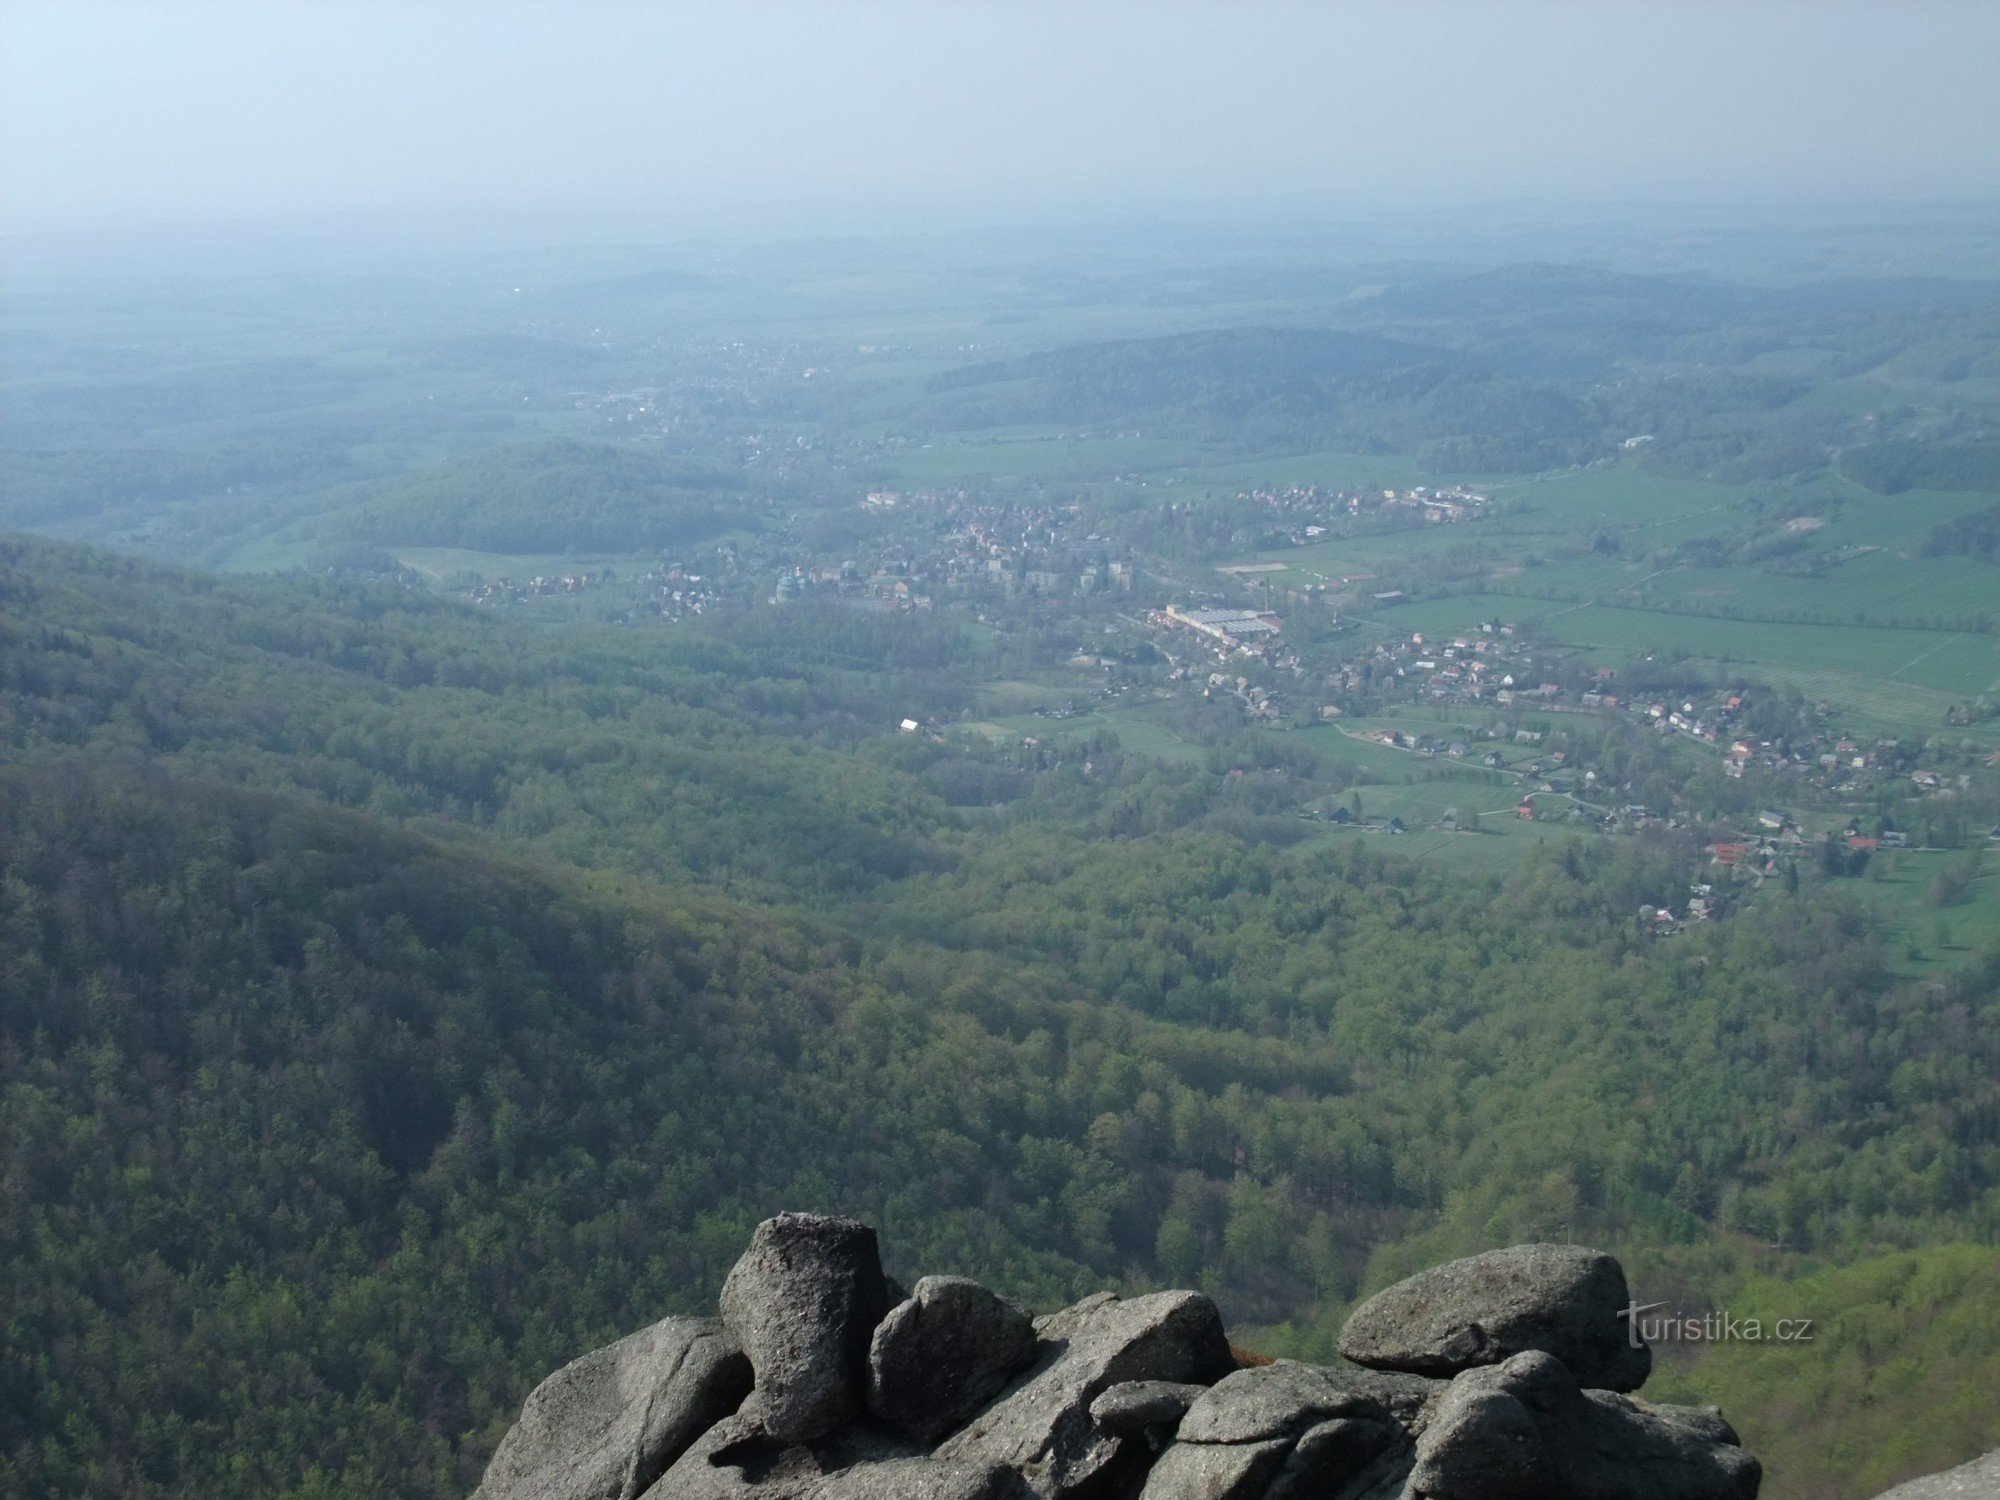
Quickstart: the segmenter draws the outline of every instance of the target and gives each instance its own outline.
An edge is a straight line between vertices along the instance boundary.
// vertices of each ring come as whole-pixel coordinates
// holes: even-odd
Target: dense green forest
[[[54,1495],[447,1496],[468,1488],[527,1388],[553,1365],[652,1316],[705,1306],[751,1225],[778,1204],[850,1209],[878,1223],[903,1272],[965,1271],[1042,1307],[1106,1284],[1201,1284],[1265,1348],[1323,1355],[1351,1299],[1422,1258],[1535,1235],[1606,1242],[1649,1284],[1785,1296],[1799,1272],[1855,1266],[1851,1280],[1795,1284],[1875,1358],[1926,1348],[1922,1308],[1944,1319],[1964,1389],[1991,1383],[1991,1281],[1935,1247],[2000,1238],[2000,952],[1914,984],[1886,971],[1879,937],[1830,882],[1660,945],[1631,914],[1684,888],[1697,850],[1685,840],[1552,842],[1506,879],[1432,873],[1375,845],[1287,848],[1230,758],[1161,765],[1115,747],[1028,764],[893,733],[901,704],[960,685],[972,654],[1006,649],[940,620],[776,612],[661,636],[512,622],[388,585],[203,577],[61,544],[14,541],[0,569],[0,1326],[0,1490]],[[1896,1445],[1842,1480],[1852,1492],[1903,1456],[1994,1441],[1989,1416],[1899,1396]],[[1786,1431],[1807,1372],[1743,1379],[1732,1414],[1753,1448]],[[1867,1432],[1870,1385],[1827,1392]],[[1870,1313],[1901,1254],[1900,1314]]]
[[[743,475],[716,467],[602,444],[557,440],[481,453],[395,483],[381,485],[349,507],[338,509],[322,530],[330,541],[458,547],[506,553],[560,552],[573,548],[656,549],[706,538],[735,528],[757,529],[756,514],[742,501]]]
[[[1447,439],[1452,446],[1427,454],[1427,462],[1444,469],[1526,471],[1568,462],[1587,453],[1598,427],[1575,399],[1544,383],[1506,378],[1446,349],[1429,349],[1366,335],[1317,330],[1245,329],[1084,346],[1031,355],[1013,363],[968,367],[944,373],[931,382],[932,399],[914,418],[948,428],[972,428],[1037,421],[1142,423],[1257,447],[1276,441],[1374,451],[1406,450]]]
[[[1747,482],[1819,470],[1836,450],[1854,480],[1876,490],[1992,488],[1991,445],[1874,441],[1881,433],[1836,407],[1806,400],[1816,380],[1867,375],[1892,386],[1983,387],[1998,374],[1993,355],[2000,317],[1990,284],[1914,278],[1761,288],[1706,277],[1632,274],[1570,265],[1527,264],[1359,290],[1333,313],[1333,329],[1249,327],[1072,345],[951,369],[932,377],[912,422],[948,431],[1040,422],[1133,424],[1258,450],[1281,446],[1413,453],[1428,473],[1522,473],[1605,457],[1630,436],[1646,437],[1645,461],[1664,472]]]
[[[1974,512],[1933,528],[1923,539],[1922,550],[1926,556],[1964,555],[1991,561],[2000,553],[2000,503],[1984,510]]]
[[[2000,445],[1948,445],[1907,441],[1872,445],[1843,453],[1840,466],[1845,474],[1879,494],[1897,494],[1912,489],[1959,490],[2000,493]]]

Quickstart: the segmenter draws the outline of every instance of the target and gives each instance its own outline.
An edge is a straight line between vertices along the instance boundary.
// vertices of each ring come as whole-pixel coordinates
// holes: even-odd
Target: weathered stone
[[[1413,1437],[1421,1431],[1428,1406],[1449,1387],[1449,1381],[1399,1372],[1378,1371],[1348,1366],[1323,1366],[1318,1368],[1323,1378],[1339,1389],[1370,1398],[1381,1405],[1400,1426]]]
[[[1554,1461],[1546,1451],[1541,1427],[1528,1407],[1512,1393],[1500,1389],[1469,1389],[1454,1393],[1427,1428],[1410,1482],[1419,1493],[1459,1500],[1532,1500],[1545,1486]]]
[[[887,1309],[886,1288],[874,1231],[855,1221],[807,1214],[782,1214],[759,1225],[747,1250],[731,1271],[720,1294],[723,1319],[748,1356],[754,1372],[765,1430],[781,1442],[796,1443],[823,1435],[861,1411],[867,1378],[867,1357],[871,1333]]]
[[[1202,1444],[1177,1442],[1163,1452],[1148,1474],[1140,1500],[1259,1500],[1293,1445],[1287,1438],[1236,1444]]]
[[[1000,1464],[1020,1472],[1034,1494],[1046,1500],[1077,1495],[1096,1485],[1110,1486],[1128,1472],[1135,1481],[1147,1457],[1143,1444],[1102,1431],[1090,1418],[1090,1405],[1106,1388],[1122,1382],[1146,1380],[1206,1384],[1230,1368],[1227,1342],[1214,1304],[1198,1293],[1179,1291],[1125,1300],[1097,1296],[1036,1323],[1041,1340],[1039,1359],[1007,1392],[937,1449],[937,1458],[977,1464]]]
[[[1406,1471],[1411,1444],[1402,1426],[1382,1402],[1351,1384],[1355,1379],[1381,1381],[1372,1373],[1329,1370],[1287,1360],[1232,1373],[1197,1397],[1179,1426],[1177,1438],[1148,1477],[1144,1500],[1259,1500],[1265,1496],[1331,1497],[1371,1490]],[[1376,1463],[1393,1450],[1389,1463]]]
[[[1913,1479],[1884,1493],[1877,1500],[2000,1500],[2000,1449],[1953,1469]]]
[[[1036,1359],[1036,1338],[1029,1318],[975,1281],[954,1277],[926,1277],[918,1282],[914,1295],[892,1308],[875,1329],[869,1351],[867,1405],[871,1414],[904,1430],[928,1447],[958,1428]]]
[[[1131,1381],[1109,1387],[1090,1404],[1089,1413],[1094,1424],[1111,1436],[1133,1438],[1170,1432],[1178,1426],[1191,1404],[1208,1388],[1197,1384],[1156,1381]]]
[[[1368,1299],[1349,1319],[1339,1339],[1339,1351],[1351,1361],[1374,1368],[1444,1378],[1536,1349],[1557,1356],[1586,1387],[1623,1391],[1637,1390],[1651,1370],[1651,1351],[1635,1337],[1628,1311],[1631,1302],[1622,1268],[1609,1254],[1576,1246],[1530,1243],[1455,1261],[1406,1279]]]
[[[737,1409],[751,1386],[751,1366],[734,1340],[717,1321],[670,1318],[580,1358],[548,1377],[529,1395],[520,1415],[495,1452],[473,1500],[630,1500],[640,1494],[705,1431]]]
[[[1605,1323],[1621,1334],[1625,1287],[1615,1261],[1577,1247],[1525,1246],[1451,1265],[1391,1288],[1355,1315],[1342,1344],[1379,1367],[1313,1366],[1233,1353],[1211,1302],[1189,1291],[1126,1300],[1104,1293],[1031,1323],[980,1285],[957,1278],[928,1278],[891,1306],[871,1230],[845,1220],[786,1214],[763,1224],[723,1289],[724,1325],[668,1321],[561,1370],[532,1396],[474,1500],[787,1500],[1559,1500],[1754,1500],[1761,1471],[1716,1409],[1657,1405],[1582,1384],[1555,1351],[1567,1350],[1599,1379],[1639,1379],[1645,1369],[1606,1344]],[[1990,1471],[1972,1467],[1885,1500],[1974,1495]],[[1411,1371],[1472,1361],[1449,1382]]]
[[[1517,1500],[1560,1495],[1602,1500],[1754,1500],[1761,1477],[1760,1465],[1733,1443],[1733,1434],[1711,1409],[1656,1406],[1613,1392],[1580,1389],[1573,1375],[1553,1356],[1537,1350],[1458,1375],[1434,1409],[1419,1443],[1410,1488],[1437,1500]]]
[[[1389,1419],[1364,1416],[1343,1416],[1319,1423],[1303,1432],[1265,1492],[1265,1500],[1306,1500],[1337,1496],[1363,1478],[1373,1478],[1376,1461],[1393,1451],[1404,1460],[1399,1472],[1407,1470],[1411,1447],[1400,1429]]]
[[[1410,1500],[1410,1465],[1415,1458],[1407,1444],[1397,1444],[1392,1448],[1385,1448],[1375,1461],[1335,1491],[1324,1488],[1293,1488],[1288,1485],[1281,1469],[1264,1494],[1264,1500]]]
[[[1119,1301],[1118,1294],[1107,1291],[1092,1294],[1076,1303],[1052,1313],[1041,1315],[1032,1319],[1032,1327],[1039,1340],[1056,1340],[1066,1336],[1064,1330],[1076,1325],[1098,1309]]]
[[[971,1466],[941,1462],[926,1458],[913,1458],[881,1464],[854,1467],[827,1477],[810,1495],[809,1500],[1027,1500],[1029,1493],[1019,1476],[1000,1466]]]
[[[996,1465],[972,1465],[934,1461],[914,1451],[906,1439],[869,1424],[852,1424],[814,1442],[787,1444],[771,1437],[764,1428],[752,1400],[749,1408],[703,1435],[644,1496],[644,1500],[1026,1500],[1027,1492],[1016,1475]]]
[[[1181,1443],[1238,1444],[1274,1438],[1294,1438],[1313,1425],[1337,1416],[1388,1417],[1381,1403],[1342,1382],[1336,1372],[1283,1359],[1267,1366],[1234,1372],[1207,1390],[1192,1404],[1177,1433]]]

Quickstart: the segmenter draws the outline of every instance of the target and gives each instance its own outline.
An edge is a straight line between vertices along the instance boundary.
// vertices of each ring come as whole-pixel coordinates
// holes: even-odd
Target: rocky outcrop
[[[1198,1384],[1157,1381],[1131,1381],[1110,1386],[1090,1404],[1089,1414],[1092,1424],[1116,1437],[1145,1439],[1156,1451],[1170,1440],[1190,1406],[1209,1388]]]
[[[1132,1488],[1115,1482],[1120,1474],[1142,1475],[1152,1455],[1145,1445],[1107,1431],[1091,1420],[1090,1410],[1097,1397],[1116,1384],[1143,1381],[1208,1384],[1229,1370],[1230,1358],[1220,1316],[1209,1298],[1182,1290],[1125,1300],[1104,1293],[1035,1325],[1041,1357],[1019,1382],[937,1449],[939,1457],[1004,1465],[1022,1474],[1033,1493],[1049,1500]]]
[[[766,1431],[782,1440],[799,1442],[822,1436],[860,1412],[867,1384],[869,1339],[888,1308],[887,1287],[873,1230],[854,1221],[807,1214],[782,1214],[761,1224],[722,1287],[720,1303],[723,1321],[740,1342],[753,1367]]]
[[[2000,1500],[2000,1449],[1953,1469],[1913,1479],[1878,1496],[1876,1500]]]
[[[1179,1424],[1176,1441],[1152,1469],[1142,1493],[1145,1500],[1231,1500],[1235,1497],[1348,1497],[1397,1492],[1410,1467],[1410,1429],[1382,1398],[1391,1394],[1379,1377],[1280,1361],[1267,1366],[1237,1371],[1201,1394]],[[1402,1390],[1394,1393],[1418,1398],[1402,1408],[1414,1421],[1431,1391]]]
[[[871,1230],[853,1221],[787,1214],[763,1223],[722,1289],[723,1323],[671,1319],[567,1366],[537,1388],[494,1458],[476,1500],[965,1500],[1753,1500],[1760,1470],[1715,1410],[1649,1404],[1624,1393],[1645,1378],[1644,1350],[1628,1346],[1623,1272],[1609,1257],[1573,1246],[1524,1246],[1447,1265],[1390,1288],[1358,1309],[1340,1344],[1360,1365],[1322,1366],[1248,1356],[1230,1347],[1214,1304],[1187,1290],[1124,1298],[1106,1292],[1034,1321],[984,1287],[959,1277],[924,1277],[909,1296],[892,1296]]]
[[[1550,1496],[1576,1496],[1599,1500],[1755,1500],[1761,1477],[1759,1464],[1739,1447],[1736,1435],[1715,1409],[1651,1405],[1614,1392],[1584,1390],[1561,1360],[1536,1350],[1460,1374],[1428,1412],[1409,1483],[1414,1492],[1441,1500],[1537,1500]]]
[[[1618,1391],[1638,1390],[1651,1370],[1650,1352],[1630,1327],[1630,1294],[1619,1262],[1602,1252],[1569,1245],[1528,1244],[1495,1251],[1446,1264],[1396,1283],[1367,1301],[1350,1317],[1339,1339],[1339,1353],[1360,1365],[1445,1378],[1533,1350],[1555,1355],[1586,1386]]]
[[[964,1424],[1037,1357],[1037,1337],[1030,1319],[976,1282],[964,1278],[932,1276],[918,1281],[914,1294],[894,1307],[874,1330],[869,1352],[867,1402],[869,1412],[926,1444],[934,1443]]]
[[[746,1408],[709,1431],[646,1494],[645,1500],[1024,1500],[1026,1493],[1015,1474],[998,1466],[937,1462],[887,1431],[860,1422],[811,1443],[785,1443],[768,1435],[751,1399]]]
[[[520,1417],[494,1455],[474,1500],[634,1500],[704,1433],[737,1410],[753,1384],[749,1361],[718,1321],[670,1318],[574,1361],[546,1379],[528,1398]]]

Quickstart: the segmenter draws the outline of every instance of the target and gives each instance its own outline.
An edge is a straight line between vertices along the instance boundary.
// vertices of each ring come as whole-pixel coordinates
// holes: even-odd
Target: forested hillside
[[[1602,459],[1639,436],[1647,463],[1667,473],[1760,482],[1816,471],[1845,447],[1841,467],[1857,482],[1887,494],[1915,488],[1992,487],[1991,445],[1879,440],[1879,426],[1807,396],[1819,380],[1868,376],[1898,387],[1965,387],[1975,407],[1995,373],[1992,351],[2000,314],[1990,283],[1918,279],[1825,282],[1781,289],[1756,288],[1703,276],[1639,275],[1571,265],[1527,264],[1364,288],[1332,311],[1334,328],[1252,327],[1076,344],[946,370],[931,379],[914,419],[947,432],[1034,422],[1115,423],[1258,450],[1328,447],[1359,453],[1410,452],[1429,473],[1521,473]]]
[[[1816,887],[1660,945],[1631,912],[1685,885],[1690,851],[1671,840],[1550,844],[1508,879],[1431,873],[1375,845],[1291,849],[1265,836],[1244,776],[1119,753],[1024,768],[893,732],[895,704],[948,686],[973,642],[940,623],[862,618],[799,653],[774,636],[538,628],[381,585],[203,578],[50,543],[8,543],[0,605],[0,1326],[6,1327],[0,1490],[57,1495],[352,1496],[461,1494],[535,1378],[575,1353],[664,1312],[705,1306],[752,1223],[783,1203],[862,1213],[922,1271],[963,1271],[1040,1306],[1113,1282],[1201,1284],[1270,1349],[1322,1353],[1349,1300],[1422,1258],[1537,1235],[1605,1242],[1653,1286],[1786,1287],[1797,1272],[2000,1233],[2000,953],[1914,985],[1893,979],[1866,918]],[[1805,1372],[1749,1387],[1732,1412],[1752,1449],[1788,1422]],[[1958,1445],[1978,1418],[1905,1396],[1898,1421]],[[1989,1315],[1984,1286],[1946,1276],[1926,1295],[1962,1323]],[[1878,1322],[1871,1358],[1918,1344],[1910,1320]],[[1966,1382],[1991,1384],[1994,1354],[1957,1342]],[[1872,1388],[1850,1382],[1827,1399],[1865,1405]]]
[[[947,428],[974,428],[1036,421],[1138,423],[1188,435],[1224,438],[1249,447],[1275,442],[1369,449],[1412,449],[1443,440],[1456,446],[1436,455],[1438,468],[1524,471],[1566,463],[1587,452],[1602,423],[1585,404],[1544,383],[1507,377],[1450,350],[1337,331],[1252,328],[1073,347],[1034,354],[1017,361],[950,370],[931,381],[932,398],[917,416]]]
[[[1915,488],[2000,492],[2000,445],[1929,445],[1910,442],[1869,445],[1843,454],[1840,465],[1845,474],[1879,494],[1899,494]]]
[[[506,553],[560,552],[567,548],[658,548],[705,538],[738,527],[756,528],[755,513],[743,502],[744,476],[721,468],[603,445],[568,440],[504,448],[462,459],[395,483],[378,485],[345,508],[333,510],[320,527],[327,541],[470,548]]]

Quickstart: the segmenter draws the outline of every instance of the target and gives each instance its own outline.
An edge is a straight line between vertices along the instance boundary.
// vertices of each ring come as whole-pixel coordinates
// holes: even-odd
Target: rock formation
[[[1955,1468],[1911,1480],[1878,1496],[1876,1500],[2000,1500],[2000,1449]]]
[[[906,1295],[883,1275],[873,1231],[852,1221],[789,1213],[763,1223],[722,1289],[721,1322],[671,1319],[568,1365],[537,1388],[492,1460],[476,1500],[1271,1500],[1755,1500],[1761,1470],[1715,1409],[1656,1405],[1631,1396],[1651,1367],[1648,1351],[1631,1343],[1623,1272],[1610,1257],[1574,1246],[1523,1245],[1439,1267],[1385,1290],[1358,1309],[1339,1342],[1352,1364],[1329,1368],[1232,1352],[1214,1304],[1188,1290],[1122,1299],[1106,1292],[1034,1321],[974,1281],[926,1276]]]
[[[1632,1302],[1622,1268],[1610,1255],[1576,1246],[1531,1244],[1488,1252],[1420,1273],[1375,1295],[1353,1313],[1339,1337],[1340,1354],[1370,1368],[1410,1371],[1445,1378],[1531,1350],[1553,1354],[1586,1386],[1617,1391],[1637,1390],[1651,1372],[1650,1349],[1632,1338],[1622,1315]]]

